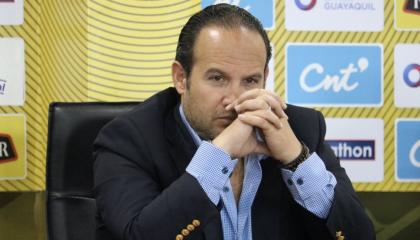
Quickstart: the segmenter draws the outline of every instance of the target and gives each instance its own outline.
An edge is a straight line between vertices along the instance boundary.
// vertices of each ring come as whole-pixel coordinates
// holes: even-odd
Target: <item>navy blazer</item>
[[[180,98],[174,87],[158,93],[139,105],[131,112],[115,119],[103,128],[95,141],[94,192],[98,207],[96,239],[116,239],[159,240],[174,239],[183,229],[190,228],[189,234],[183,239],[207,239],[212,240],[223,239],[221,220],[218,207],[211,202],[195,178],[185,171],[197,148],[180,117],[178,109]],[[336,239],[336,235],[343,235],[346,240],[362,240],[375,239],[373,225],[367,216],[354,191],[350,181],[331,149],[323,140],[326,131],[324,118],[320,112],[310,109],[289,105],[286,111],[291,126],[296,136],[308,146],[311,152],[315,151],[325,163],[326,167],[337,179],[334,198],[328,218],[322,220],[296,203],[284,183],[278,162],[272,159],[262,161],[262,179],[252,207],[252,231],[254,240]]]

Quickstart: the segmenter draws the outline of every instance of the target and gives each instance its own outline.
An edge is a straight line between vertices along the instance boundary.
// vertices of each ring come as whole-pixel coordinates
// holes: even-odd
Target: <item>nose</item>
[[[236,84],[231,83],[230,85],[225,88],[222,102],[224,106],[226,106],[233,102],[242,94],[243,90],[241,89],[239,83],[238,85]]]

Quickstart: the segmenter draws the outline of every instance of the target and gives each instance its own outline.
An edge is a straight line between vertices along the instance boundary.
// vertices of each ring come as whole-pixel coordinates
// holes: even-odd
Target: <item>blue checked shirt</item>
[[[195,131],[191,127],[186,119],[181,104],[179,109],[182,120],[187,127],[198,148],[190,163],[187,167],[186,171],[197,179],[211,201],[217,206],[220,200],[223,202],[223,207],[220,212],[224,238],[226,240],[252,240],[251,206],[253,202],[262,178],[262,172],[260,163],[265,157],[264,155],[252,154],[246,157],[244,163],[244,173],[243,186],[238,206],[236,204],[229,177],[238,161],[237,159],[232,160],[228,154],[221,149],[213,145],[209,142],[201,140]],[[284,179],[295,201],[313,213],[322,218],[326,218],[330,209],[334,195],[334,188],[336,184],[336,180],[332,173],[327,171],[323,162],[315,152],[307,160],[301,163],[295,172],[283,169],[281,171]]]

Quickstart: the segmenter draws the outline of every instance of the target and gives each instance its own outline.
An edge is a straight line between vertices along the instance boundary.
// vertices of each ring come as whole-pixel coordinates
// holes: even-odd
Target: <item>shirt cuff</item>
[[[295,199],[300,199],[304,201],[310,197],[316,194],[324,191],[328,184],[332,184],[334,189],[336,181],[332,174],[328,172],[326,168],[324,163],[316,153],[312,153],[311,156],[299,165],[295,172],[285,169],[281,169],[284,181]]]
[[[206,141],[202,141],[198,149],[186,169],[188,173],[195,177],[212,202],[216,205],[218,204],[220,197],[220,193],[228,180],[235,166],[236,166],[237,160],[232,160],[229,154],[228,154],[221,149]]]

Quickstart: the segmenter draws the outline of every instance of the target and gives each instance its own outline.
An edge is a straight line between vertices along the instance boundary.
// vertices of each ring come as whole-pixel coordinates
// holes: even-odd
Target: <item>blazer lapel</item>
[[[179,108],[179,103],[168,116],[165,123],[165,133],[167,138],[169,142],[169,151],[175,166],[178,172],[179,176],[183,174],[185,170],[195,153],[197,149],[193,139],[189,133],[187,128],[182,121],[178,108]],[[223,235],[221,222],[220,215],[216,215],[211,221],[207,223],[203,230],[204,239],[210,239],[208,240],[219,239],[223,239]]]
[[[183,174],[186,168],[194,155],[194,154],[197,149],[197,147],[194,142],[185,125],[182,121],[178,108],[180,104],[178,104],[173,108],[172,113],[169,113],[166,119],[165,126],[165,132],[167,139],[169,143],[169,151],[173,161],[177,169],[179,176]]]

